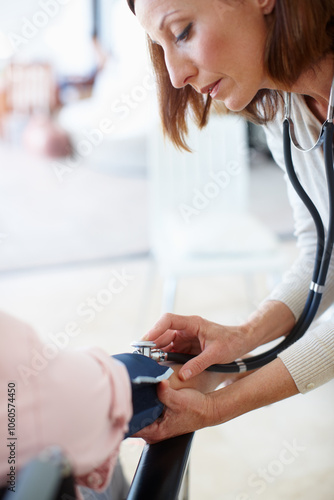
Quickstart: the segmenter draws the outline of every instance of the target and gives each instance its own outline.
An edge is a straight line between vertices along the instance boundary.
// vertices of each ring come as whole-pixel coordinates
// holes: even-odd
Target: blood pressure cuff
[[[138,432],[143,428],[153,423],[162,413],[164,405],[159,400],[157,396],[157,384],[161,381],[169,378],[173,372],[172,368],[161,366],[155,361],[148,357],[140,354],[130,353],[125,353],[112,356],[114,358],[123,363],[126,367],[130,378],[132,391],[133,416],[129,423],[129,429],[125,437],[129,437]]]

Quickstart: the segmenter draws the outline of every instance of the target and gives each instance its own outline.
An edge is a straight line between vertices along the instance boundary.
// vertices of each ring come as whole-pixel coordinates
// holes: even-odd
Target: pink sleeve
[[[100,349],[96,348],[83,351],[69,351],[60,353],[57,362],[49,367],[48,376],[42,383],[43,398],[47,404],[40,412],[43,419],[44,441],[54,440],[65,450],[74,469],[76,476],[80,477],[80,484],[86,485],[92,488],[102,488],[107,485],[118,454],[120,444],[127,429],[127,424],[131,417],[132,412],[131,395],[131,388],[126,369],[122,364],[116,362]]]
[[[46,447],[56,444],[61,447],[71,463],[78,483],[96,489],[102,489],[108,484],[127,425],[132,415],[131,387],[125,366],[113,359],[101,349],[95,348],[80,350],[65,350],[50,344],[43,344],[31,328],[15,319],[0,313],[0,325],[1,329],[0,348],[1,364],[0,372],[1,379],[6,381],[15,380],[17,396],[17,414],[20,424],[18,428],[18,443],[20,444],[19,467]],[[0,460],[5,459],[5,450],[0,450]],[[6,422],[0,421],[1,430],[6,428]],[[0,469],[1,475],[5,472]]]

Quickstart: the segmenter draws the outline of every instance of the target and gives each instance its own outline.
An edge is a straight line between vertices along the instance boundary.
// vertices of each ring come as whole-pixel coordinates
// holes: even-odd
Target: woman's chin
[[[244,110],[248,103],[247,104],[241,103],[238,101],[233,100],[229,99],[222,99],[226,107],[229,111],[237,113],[238,112],[240,112]]]
[[[251,101],[251,100],[239,98],[236,96],[231,95],[231,96],[226,97],[222,96],[220,99],[218,95],[215,100],[219,100],[222,101],[228,110],[235,113],[243,111]]]

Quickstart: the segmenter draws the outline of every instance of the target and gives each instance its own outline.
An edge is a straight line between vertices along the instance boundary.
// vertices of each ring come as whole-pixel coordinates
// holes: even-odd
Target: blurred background
[[[98,345],[111,353],[129,351],[131,342],[139,338],[166,311],[201,315],[218,323],[235,324],[244,321],[296,257],[293,223],[282,172],[272,161],[261,129],[234,117],[223,117],[213,114],[208,128],[201,134],[191,126],[189,140],[193,153],[179,153],[163,140],[159,126],[154,79],[146,51],[145,36],[124,0],[14,0],[0,3],[0,308],[32,324],[46,342],[55,342],[58,348]],[[197,432],[190,460],[190,499],[249,500],[260,496],[266,500],[291,499],[333,499],[333,383],[314,392],[262,409],[221,426]],[[121,460],[130,481],[144,443],[129,439],[122,444]],[[289,465],[279,461],[283,451],[297,445]],[[67,335],[67,326],[74,321],[81,333],[74,338]]]

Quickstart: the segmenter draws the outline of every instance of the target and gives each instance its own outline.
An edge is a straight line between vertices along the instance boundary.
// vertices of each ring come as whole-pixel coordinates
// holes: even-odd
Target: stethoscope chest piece
[[[150,341],[135,341],[131,343],[131,347],[135,348],[134,349],[133,353],[141,354],[148,357],[152,358],[152,350],[155,349],[156,345],[154,342]]]

